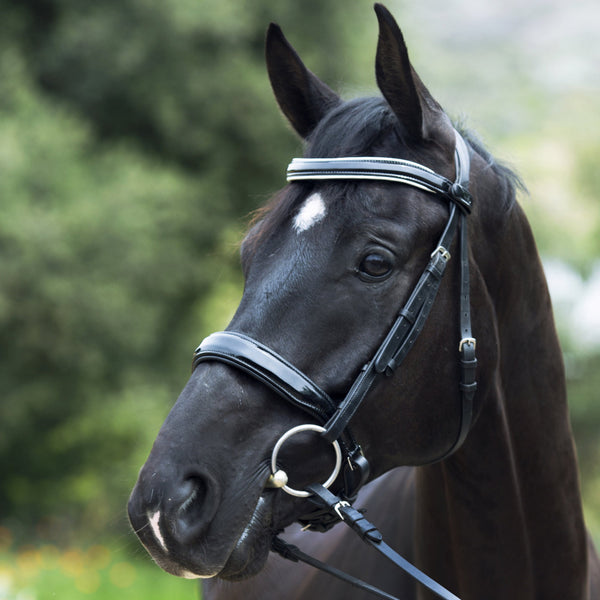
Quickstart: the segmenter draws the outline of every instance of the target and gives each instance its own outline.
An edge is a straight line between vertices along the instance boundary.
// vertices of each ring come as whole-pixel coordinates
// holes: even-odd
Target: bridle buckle
[[[473,350],[477,349],[476,348],[476,339],[472,337],[468,337],[461,339],[461,340],[459,344],[459,352],[463,352],[463,346],[466,344],[472,344],[473,346]]]
[[[341,512],[341,508],[343,507],[347,507],[351,506],[350,503],[344,500],[341,500],[333,506],[334,509],[340,519],[340,520],[344,521],[345,520]]]
[[[437,254],[441,255],[442,258],[447,262],[450,260],[451,256],[450,252],[445,248],[443,246],[439,246],[431,253],[430,258],[432,258]]]

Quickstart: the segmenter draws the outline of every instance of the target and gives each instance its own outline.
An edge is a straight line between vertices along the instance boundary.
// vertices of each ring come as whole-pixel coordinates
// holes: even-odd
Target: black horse
[[[377,82],[384,97],[344,102],[306,67],[274,24],[267,36],[267,66],[277,101],[296,131],[306,140],[307,159],[346,157],[337,180],[317,161],[299,163],[302,174],[315,164],[314,175],[286,186],[259,215],[242,245],[241,256],[246,282],[242,301],[226,332],[200,346],[195,370],[161,430],[130,498],[129,513],[133,528],[158,564],[173,575],[239,581],[261,572],[277,532],[315,512],[313,502],[284,492],[326,480],[332,469],[331,440],[341,443],[341,454],[365,476],[365,455],[372,479],[401,465],[394,493],[398,504],[375,502],[398,527],[393,539],[422,570],[463,599],[600,599],[600,566],[583,521],[575,452],[567,414],[564,372],[546,283],[530,228],[515,198],[515,178],[473,140],[459,134],[413,70],[399,27],[386,9],[376,5],[380,29],[376,61]],[[238,584],[246,597],[303,597],[312,587],[263,589],[260,577],[229,586],[206,585],[206,597],[226,597]],[[400,369],[394,369],[396,353],[380,368],[392,333],[409,326],[409,343]],[[331,553],[350,566],[358,559],[344,551],[346,539],[334,530],[330,534],[307,533],[317,546],[338,539]],[[276,469],[270,467],[274,447],[287,431],[306,422],[325,424],[323,436],[305,433],[288,438],[278,454]],[[477,392],[458,355],[476,349],[470,328],[477,339]],[[434,277],[440,290],[413,315],[414,300]],[[417,586],[385,576],[389,591],[417,598]],[[350,497],[361,483],[338,476],[330,489]],[[367,176],[373,164],[382,169],[385,161],[401,174],[400,179]],[[348,401],[361,379],[374,373],[358,402]],[[329,597],[346,598],[351,590],[340,583],[328,588]],[[443,245],[459,214],[461,234]],[[337,402],[348,419],[335,418]],[[296,397],[287,389],[300,380]],[[323,411],[305,398],[319,398]],[[390,490],[380,479],[373,489]],[[365,168],[355,157],[370,157]],[[437,271],[449,260],[444,278]]]

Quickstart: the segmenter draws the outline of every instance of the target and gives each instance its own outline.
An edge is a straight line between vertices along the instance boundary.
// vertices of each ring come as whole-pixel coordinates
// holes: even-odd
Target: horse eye
[[[388,276],[392,270],[392,262],[391,258],[379,253],[370,253],[363,258],[359,266],[359,274],[368,280],[379,280]]]

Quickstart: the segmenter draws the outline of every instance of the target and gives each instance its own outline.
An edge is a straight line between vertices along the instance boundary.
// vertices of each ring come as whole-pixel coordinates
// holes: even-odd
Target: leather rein
[[[369,544],[438,596],[446,600],[459,599],[409,563],[383,542],[381,534],[351,503],[369,476],[369,464],[348,425],[376,381],[393,374],[413,346],[425,323],[435,299],[450,256],[449,250],[458,230],[460,257],[460,341],[458,345],[460,372],[461,421],[457,437],[452,445],[435,463],[447,458],[462,445],[471,427],[476,381],[475,341],[471,331],[470,290],[467,227],[467,215],[471,212],[472,200],[468,190],[470,166],[469,149],[461,135],[456,131],[454,182],[420,164],[399,159],[375,157],[313,159],[293,159],[287,170],[288,182],[323,180],[383,180],[413,186],[448,200],[450,205],[448,221],[424,271],[389,332],[371,360],[365,364],[343,400],[338,404],[307,376],[270,348],[239,332],[227,331],[214,333],[203,340],[194,353],[193,370],[204,361],[219,361],[244,371],[317,420],[321,425],[305,425],[293,429],[318,431],[322,437],[334,445],[338,460],[333,474],[324,485],[312,484],[303,493],[287,487],[287,475],[276,467],[277,453],[282,443],[297,431],[291,430],[282,436],[273,453],[270,487],[280,487],[292,495],[308,497],[318,508],[297,521],[316,531],[326,531],[339,521],[346,523]],[[306,555],[279,538],[274,538],[272,550],[291,560],[302,560],[354,585],[381,597],[395,600],[393,596]],[[336,495],[327,489],[337,478],[339,471],[342,475],[342,490]]]

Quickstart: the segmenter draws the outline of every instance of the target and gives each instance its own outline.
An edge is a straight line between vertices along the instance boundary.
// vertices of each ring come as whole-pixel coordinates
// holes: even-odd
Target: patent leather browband
[[[470,213],[472,204],[471,198],[466,189],[442,176],[428,168],[416,163],[399,159],[375,157],[359,157],[355,158],[294,158],[287,169],[287,182],[310,180],[352,180],[350,179],[387,181],[410,185],[431,193],[445,195],[459,207],[463,212]]]

